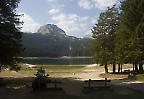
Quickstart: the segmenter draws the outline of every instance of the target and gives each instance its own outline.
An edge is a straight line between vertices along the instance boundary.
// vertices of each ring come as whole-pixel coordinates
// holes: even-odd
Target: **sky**
[[[37,31],[40,26],[48,24],[54,24],[56,25],[65,31],[67,35],[69,35],[79,37],[83,37],[91,33],[91,31],[90,31],[93,25],[96,23],[101,12],[105,11],[107,7],[110,7],[115,4],[118,4],[120,0],[21,0],[21,1],[17,10],[17,13],[25,15],[21,16],[21,20],[24,22],[22,30],[24,32],[31,32],[33,33]]]

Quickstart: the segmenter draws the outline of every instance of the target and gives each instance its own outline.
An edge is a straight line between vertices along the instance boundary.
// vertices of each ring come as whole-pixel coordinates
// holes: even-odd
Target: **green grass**
[[[63,65],[51,65],[53,66],[49,65],[36,65],[36,67],[34,68],[29,68],[23,65],[20,71],[19,72],[23,74],[31,75],[32,76],[36,73],[38,68],[42,67],[46,72],[47,73],[51,72],[55,73],[53,72],[57,73],[58,72],[65,73],[80,72],[84,70],[85,68],[84,67],[86,66],[83,66],[79,65],[77,66],[73,65],[75,66]]]
[[[70,71],[77,70],[81,70],[85,67],[83,66],[43,66],[43,68],[48,70],[49,71]]]
[[[131,79],[133,80],[140,81],[144,81],[144,74],[141,74],[137,75],[133,78]]]
[[[85,66],[77,65],[79,66],[73,65],[75,66],[63,65],[36,65],[35,69],[34,67],[33,70],[37,71],[36,70],[41,67],[47,71],[55,71],[58,72],[56,71],[66,72],[79,71],[83,70]],[[23,66],[21,70],[25,70],[30,71],[33,69],[30,69],[26,68]]]

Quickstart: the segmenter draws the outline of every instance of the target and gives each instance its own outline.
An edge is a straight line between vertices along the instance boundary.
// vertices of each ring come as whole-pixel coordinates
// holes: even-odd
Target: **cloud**
[[[65,7],[66,6],[58,1],[62,1],[60,0],[47,0],[48,2],[48,4],[49,8],[54,9],[61,9]]]
[[[96,8],[103,9],[107,7],[111,7],[113,5],[118,1],[116,0],[79,0],[78,4],[81,8],[88,9]]]
[[[85,15],[87,16],[84,16],[78,15],[82,13],[79,13],[79,14],[67,12],[68,9],[67,9],[67,5],[63,5],[67,2],[69,1],[65,0],[64,0],[60,2],[60,0],[48,0],[49,2],[49,7],[48,12],[49,18],[53,24],[55,24],[66,32],[67,35],[77,36],[78,37],[83,37],[87,34],[91,32],[90,31],[91,27],[95,24],[97,17],[93,16],[90,16],[92,17]],[[95,7],[94,0],[77,0],[77,1],[82,8],[89,9],[89,10],[94,7]],[[58,2],[53,2],[56,1]]]
[[[60,10],[58,9],[51,9],[51,11],[50,9],[48,13],[51,15],[54,15],[60,12]]]
[[[25,32],[36,32],[36,31],[41,25],[37,22],[29,15],[25,13],[21,13],[19,14],[24,14],[24,16],[23,16],[19,19],[25,23],[22,25],[22,31]]]
[[[55,2],[57,0],[48,0],[48,2]]]
[[[49,13],[50,16],[52,21],[62,29],[69,35],[73,35],[74,37],[74,35],[80,37],[84,37],[82,36],[86,35],[86,31],[90,30],[91,27],[93,23],[92,22],[92,18],[91,18],[87,16],[80,16],[76,14],[66,14],[61,11],[58,12],[60,13],[52,13],[54,14]],[[51,9],[49,12],[57,12],[56,8],[55,10],[53,10]]]
[[[102,8],[110,7],[116,3],[118,1],[116,0],[95,0],[95,7]]]
[[[84,8],[85,9],[91,9],[93,7],[92,0],[79,0],[79,3],[78,3],[80,7]]]

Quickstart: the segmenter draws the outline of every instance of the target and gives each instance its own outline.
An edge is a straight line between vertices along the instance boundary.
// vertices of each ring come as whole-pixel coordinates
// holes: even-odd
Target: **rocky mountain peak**
[[[56,25],[52,24],[47,24],[42,26],[38,29],[37,33],[48,34],[46,33],[50,34],[48,33],[57,34],[66,35],[65,31],[60,28]]]

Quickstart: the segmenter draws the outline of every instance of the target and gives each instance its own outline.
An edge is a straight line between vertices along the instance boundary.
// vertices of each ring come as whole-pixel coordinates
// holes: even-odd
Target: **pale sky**
[[[78,37],[82,37],[90,33],[90,30],[95,23],[96,23],[100,13],[105,10],[106,10],[107,7],[110,7],[115,4],[118,4],[120,0],[21,0],[21,2],[19,5],[17,12],[19,13],[23,13],[25,15],[20,19],[24,21],[24,22],[22,30],[24,32],[36,32],[39,27],[46,24],[54,24],[56,25],[65,31],[67,35],[70,35]]]

